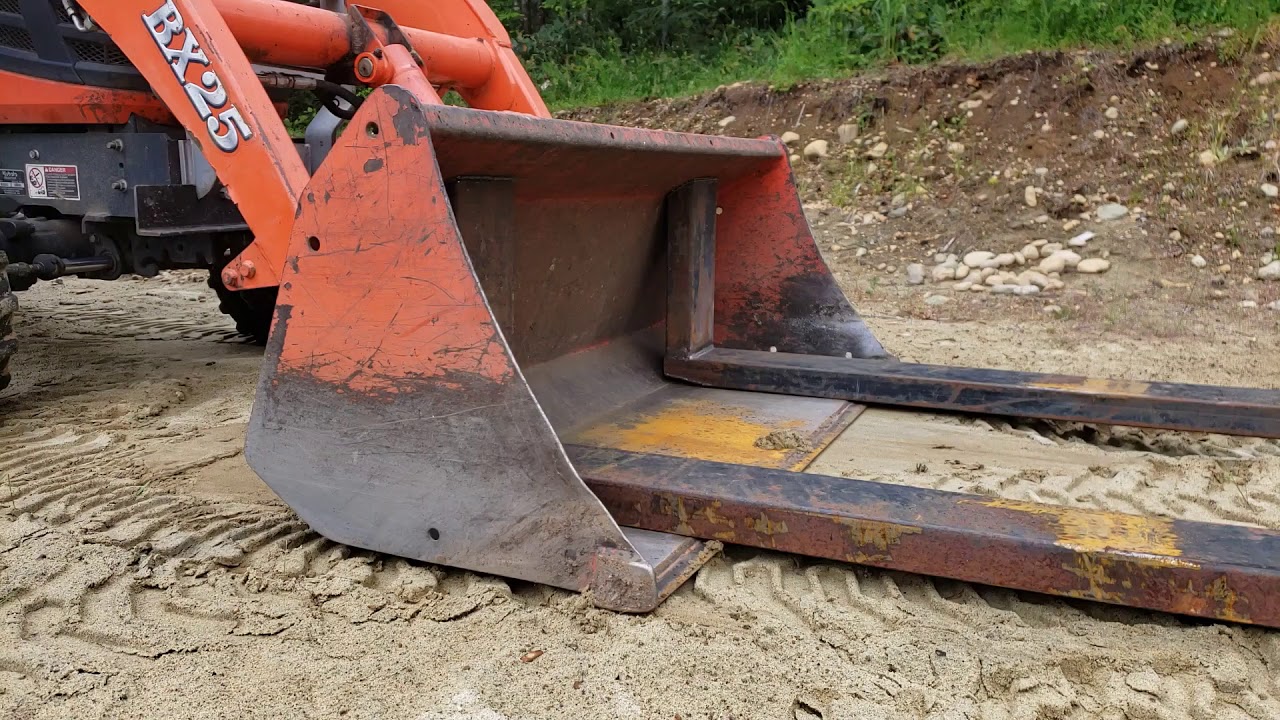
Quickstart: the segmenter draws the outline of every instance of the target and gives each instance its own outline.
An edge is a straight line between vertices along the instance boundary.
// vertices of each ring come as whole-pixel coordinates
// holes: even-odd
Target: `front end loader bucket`
[[[634,612],[653,609],[723,541],[984,583],[1242,622],[1280,625],[1280,535],[1266,531],[1013,502],[798,473],[858,416],[859,402],[1280,437],[1280,392],[1092,379],[899,363],[887,355],[845,298],[818,252],[798,198],[785,149],[779,142],[645,131],[421,104],[411,92],[391,84],[371,93],[302,195],[247,441],[247,459],[264,480],[319,533],[353,546],[580,591],[603,607]]]

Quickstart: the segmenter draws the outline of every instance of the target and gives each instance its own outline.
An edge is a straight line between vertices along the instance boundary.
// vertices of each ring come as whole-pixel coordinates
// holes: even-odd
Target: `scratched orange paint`
[[[422,378],[451,382],[458,372],[500,381],[510,378],[514,369],[472,272],[449,208],[430,143],[424,137],[407,144],[399,135],[393,118],[400,107],[390,94],[379,92],[371,95],[305,193],[291,248],[297,266],[287,265],[279,303],[291,309],[280,360],[285,366],[357,392],[400,392]]]

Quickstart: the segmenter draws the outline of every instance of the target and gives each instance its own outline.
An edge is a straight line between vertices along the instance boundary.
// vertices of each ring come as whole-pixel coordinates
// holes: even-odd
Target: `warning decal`
[[[80,200],[77,166],[72,165],[45,165],[27,164],[26,169],[27,195],[32,198]]]
[[[26,190],[23,171],[18,169],[10,169],[0,168],[0,195],[26,195]]]

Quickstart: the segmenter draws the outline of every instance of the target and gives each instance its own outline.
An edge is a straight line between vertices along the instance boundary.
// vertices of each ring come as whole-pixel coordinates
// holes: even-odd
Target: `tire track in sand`
[[[817,643],[836,649],[848,664],[867,674],[881,695],[836,701],[824,709],[829,716],[875,711],[883,718],[1080,719],[1091,718],[1280,718],[1280,703],[1273,697],[1274,679],[1268,664],[1213,628],[1151,613],[1107,607],[868,568],[818,562],[739,549],[697,575],[695,592],[714,615],[747,616],[766,628],[806,628],[801,637],[777,637],[762,644],[770,652]],[[1150,642],[1153,636],[1167,634],[1169,626],[1178,627],[1181,648]]]

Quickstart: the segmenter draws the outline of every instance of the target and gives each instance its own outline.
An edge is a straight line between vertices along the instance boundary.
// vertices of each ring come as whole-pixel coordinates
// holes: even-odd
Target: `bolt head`
[[[29,158],[34,160],[39,159],[40,155],[39,151],[34,149],[29,152]]]
[[[247,279],[253,278],[256,274],[256,266],[252,261],[246,260],[241,262],[242,274]]]
[[[357,75],[364,79],[370,78],[374,73],[374,63],[369,57],[361,57],[357,63]]]
[[[233,268],[227,267],[222,272],[222,279],[225,286],[229,288],[236,288],[240,286],[242,281],[240,273]]]

